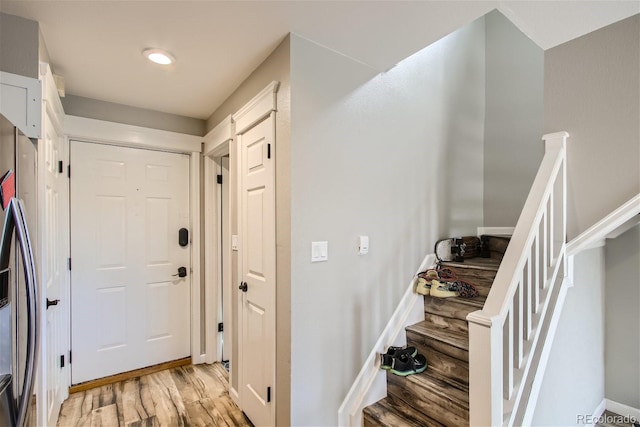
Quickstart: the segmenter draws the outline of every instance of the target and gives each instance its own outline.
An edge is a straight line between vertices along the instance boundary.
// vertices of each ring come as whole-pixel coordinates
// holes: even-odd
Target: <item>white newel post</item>
[[[475,350],[469,353],[469,384],[470,426],[489,426],[502,425],[502,414],[503,410],[502,389],[503,372],[502,325],[492,325],[492,320],[483,311],[476,311],[467,316],[469,331],[469,347]],[[499,397],[493,400],[492,396]]]

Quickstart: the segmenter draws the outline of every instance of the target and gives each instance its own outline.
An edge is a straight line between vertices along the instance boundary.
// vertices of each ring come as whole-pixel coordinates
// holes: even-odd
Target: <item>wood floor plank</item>
[[[238,426],[253,426],[229,396],[228,391],[227,373],[219,364],[209,365],[183,366],[134,378],[128,378],[119,382],[74,393],[63,403],[57,426],[102,427],[130,427],[219,426],[223,427]]]
[[[110,427],[114,426],[119,425],[116,403],[112,403],[105,406],[100,407],[92,411],[91,418],[91,426],[100,427]]]
[[[123,382],[122,403],[123,424],[127,426],[142,422],[150,417],[143,404],[141,393],[141,383],[140,378],[129,379]]]

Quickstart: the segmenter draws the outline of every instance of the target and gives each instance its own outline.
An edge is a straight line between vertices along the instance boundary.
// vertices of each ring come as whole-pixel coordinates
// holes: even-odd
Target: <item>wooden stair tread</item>
[[[469,350],[469,343],[468,332],[461,332],[439,327],[431,322],[427,321],[423,321],[407,327],[406,330],[429,338],[437,340],[467,351]]]
[[[442,298],[427,296],[425,296],[425,302],[427,299],[431,300],[442,301],[446,305],[450,303],[463,305],[471,307],[475,307],[475,309],[482,309],[486,300],[486,297],[480,296],[472,298],[462,298],[458,297],[448,298]]]
[[[476,257],[474,258],[468,258],[463,262],[445,261],[441,262],[442,266],[452,267],[458,269],[466,268],[467,269],[477,269],[482,270],[497,271],[500,264],[501,260],[493,258],[488,258]]]
[[[389,397],[400,406],[408,406],[434,420],[446,426],[461,426],[468,425],[469,414],[468,393],[468,388],[452,381],[434,371],[428,370],[424,373],[410,376],[405,378],[388,375],[388,389]]]
[[[433,427],[445,427],[444,425],[430,418],[426,415],[417,411],[409,406],[398,402],[389,397],[387,397],[369,406],[364,409],[364,427],[382,426]]]
[[[398,377],[392,374],[388,373],[388,383],[399,383],[403,380],[412,386],[424,389],[429,393],[437,394],[451,401],[461,407],[467,410],[469,409],[469,385],[453,378],[448,377],[435,370],[428,369],[422,373],[405,377]]]

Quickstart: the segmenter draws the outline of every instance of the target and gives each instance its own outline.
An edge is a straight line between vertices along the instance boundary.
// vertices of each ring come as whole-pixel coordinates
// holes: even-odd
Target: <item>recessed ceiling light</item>
[[[175,58],[168,52],[161,49],[149,48],[143,51],[143,55],[152,62],[163,65],[169,65],[175,62]]]

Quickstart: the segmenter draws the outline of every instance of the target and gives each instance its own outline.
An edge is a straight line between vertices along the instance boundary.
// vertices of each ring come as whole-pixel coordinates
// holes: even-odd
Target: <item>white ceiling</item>
[[[39,21],[55,73],[64,76],[67,93],[117,103],[203,119],[208,117],[269,54],[290,31],[382,71],[467,23],[497,8],[542,48],[547,49],[640,12],[640,1],[279,1],[215,1],[211,0],[137,1],[12,1],[0,0],[0,11]],[[177,59],[177,64],[164,68],[150,63],[140,53],[146,47],[160,47],[172,52]]]

